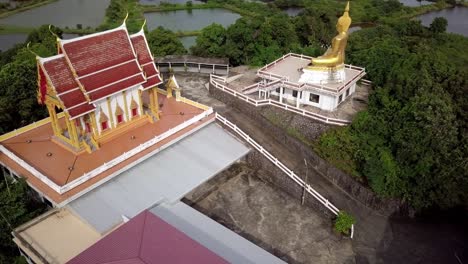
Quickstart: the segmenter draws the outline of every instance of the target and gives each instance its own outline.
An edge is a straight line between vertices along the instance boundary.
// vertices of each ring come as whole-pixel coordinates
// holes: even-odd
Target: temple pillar
[[[49,114],[53,131],[55,136],[61,135],[62,132],[58,122],[57,112],[56,114],[55,106],[51,104],[46,104]]]
[[[66,122],[69,136],[70,144],[77,149],[81,148],[80,147],[79,142],[79,138],[77,132],[76,126],[72,120],[71,120],[69,115],[67,114],[66,113],[65,118]]]
[[[92,132],[95,138],[97,138],[99,133],[98,127],[97,126],[97,122],[95,114],[95,112],[91,112],[89,115],[91,124],[90,122]]]
[[[125,116],[127,122],[130,121],[129,112],[127,100],[126,95],[126,91],[123,91],[124,108]]]
[[[156,86],[155,88],[150,88],[152,89],[148,90],[150,98],[150,108],[153,115],[159,120],[159,103],[157,90]]]
[[[107,103],[108,111],[110,119],[111,126],[109,127],[114,128],[116,127],[114,121],[114,113],[112,111],[110,99],[111,98],[107,97]]]
[[[172,96],[172,86],[170,85],[168,86],[167,87],[167,93],[166,97],[168,98],[172,98],[173,94]]]

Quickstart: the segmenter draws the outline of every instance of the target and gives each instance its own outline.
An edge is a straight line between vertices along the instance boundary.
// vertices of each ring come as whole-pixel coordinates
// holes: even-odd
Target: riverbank
[[[177,11],[184,10],[190,11],[196,9],[209,9],[220,8],[228,10],[239,14],[243,16],[247,16],[252,17],[258,15],[253,12],[248,11],[236,6],[231,4],[223,3],[224,4],[218,3],[209,2],[202,4],[194,4],[190,6],[183,4],[174,4],[152,5],[139,5],[144,13],[161,12]]]
[[[55,2],[59,0],[37,0],[41,2],[33,1],[32,0],[30,5],[23,6],[15,9],[0,13],[0,18],[4,18],[21,12],[39,7],[40,6]]]

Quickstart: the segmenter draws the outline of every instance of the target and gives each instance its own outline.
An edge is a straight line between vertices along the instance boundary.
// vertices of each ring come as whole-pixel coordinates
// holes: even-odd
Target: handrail
[[[219,83],[216,79],[223,79],[215,75],[210,74],[210,83],[216,88],[234,96],[244,101],[257,107],[265,105],[272,105],[276,107],[308,117],[315,120],[329,124],[342,126],[350,124],[352,122],[349,120],[344,120],[340,119],[332,118],[315,113],[283,103],[273,100],[269,99],[257,100],[249,97],[230,88],[223,84]]]
[[[105,171],[113,167],[131,157],[143,151],[159,142],[180,131],[204,118],[208,116],[213,113],[213,109],[209,107],[209,109],[176,126],[176,127],[170,129],[161,134],[156,136],[152,139],[146,142],[141,144],[133,149],[127,152],[125,152],[121,155],[89,172],[85,173],[80,177],[69,183],[61,187],[61,193],[66,192],[85,182],[90,179],[95,177]]]
[[[335,215],[337,215],[340,211],[336,206],[314,189],[311,185],[307,183],[300,177],[296,174],[262,146],[254,140],[246,133],[229,120],[218,113],[215,113],[215,118],[227,127],[231,129],[235,132],[258,151],[296,183],[303,188],[313,197],[323,205]],[[354,225],[352,225],[351,230],[351,238],[353,238],[354,232]]]

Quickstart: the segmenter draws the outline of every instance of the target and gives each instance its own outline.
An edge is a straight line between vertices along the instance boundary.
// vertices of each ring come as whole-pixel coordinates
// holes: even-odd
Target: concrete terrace
[[[99,150],[90,153],[84,152],[78,153],[70,152],[60,144],[53,140],[53,131],[49,123],[38,127],[3,141],[0,144],[15,154],[44,175],[47,175],[48,179],[59,186],[63,186],[81,177],[86,173],[91,171],[130,150],[203,112],[203,110],[182,102],[176,102],[174,98],[167,98],[160,94],[161,109],[162,113],[160,120],[153,123],[146,121],[139,126],[122,134],[111,140],[102,144]],[[58,204],[75,195],[154,150],[182,136],[203,123],[213,119],[209,117],[200,122],[193,124],[161,141],[145,150],[110,168],[72,189],[62,194],[58,193],[30,172],[17,164],[4,153],[0,153],[0,161],[16,171],[20,175],[24,175],[28,182],[50,199]]]

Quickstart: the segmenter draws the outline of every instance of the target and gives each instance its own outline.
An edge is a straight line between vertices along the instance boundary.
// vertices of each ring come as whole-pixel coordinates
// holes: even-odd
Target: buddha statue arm
[[[333,39],[331,48],[329,48],[325,54],[321,56],[316,58],[312,58],[312,62],[313,66],[324,66],[326,67],[335,66],[338,64],[343,63],[342,60],[342,56],[339,55],[344,51],[341,50],[343,46],[343,45],[340,44],[344,41],[346,41],[345,36],[338,35]]]

